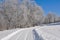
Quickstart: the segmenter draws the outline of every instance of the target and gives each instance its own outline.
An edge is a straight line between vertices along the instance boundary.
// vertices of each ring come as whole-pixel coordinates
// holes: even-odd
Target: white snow
[[[7,32],[11,30],[5,31],[4,32],[2,31],[0,32],[1,36],[0,35],[0,40],[60,40],[60,25],[54,25],[48,26],[44,25],[46,26],[37,26],[30,28],[25,28],[16,30],[15,28],[16,31],[8,33],[10,32]],[[3,34],[7,34],[5,36],[1,37]],[[13,31],[12,29],[11,31]],[[3,32],[3,33],[2,34],[2,32]],[[9,35],[8,36],[8,34],[9,34]]]

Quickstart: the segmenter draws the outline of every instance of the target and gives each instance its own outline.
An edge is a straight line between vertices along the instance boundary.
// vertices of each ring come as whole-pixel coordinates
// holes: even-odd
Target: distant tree
[[[56,22],[60,22],[60,17],[56,17],[55,23]]]
[[[45,23],[54,23],[56,20],[56,15],[53,13],[52,12],[48,13],[48,14],[45,18],[44,24]]]

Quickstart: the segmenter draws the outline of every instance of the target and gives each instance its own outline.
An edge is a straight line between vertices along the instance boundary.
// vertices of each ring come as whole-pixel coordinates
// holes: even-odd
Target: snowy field
[[[30,28],[17,29],[8,30],[2,31],[0,31],[0,40],[60,40],[60,25],[53,25],[49,26],[38,26]]]

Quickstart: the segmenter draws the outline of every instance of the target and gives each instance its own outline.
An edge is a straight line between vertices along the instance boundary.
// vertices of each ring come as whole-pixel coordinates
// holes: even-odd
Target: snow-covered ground
[[[4,31],[0,31],[0,40],[60,40],[60,25],[56,25],[48,26],[44,25],[46,26],[38,26],[30,28],[17,29],[8,30]]]

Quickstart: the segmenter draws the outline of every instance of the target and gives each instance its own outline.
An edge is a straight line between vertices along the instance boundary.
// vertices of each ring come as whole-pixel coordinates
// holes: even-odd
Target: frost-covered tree
[[[20,27],[29,27],[37,25],[42,23],[42,17],[44,12],[43,11],[41,7],[37,5],[35,1],[33,0],[4,0],[3,13],[0,15],[3,15],[4,19],[4,24],[6,24],[6,29],[10,29]],[[3,20],[3,19],[2,18],[2,20]],[[1,22],[0,21],[0,23],[1,23]]]
[[[4,11],[4,3],[1,2],[0,5],[0,30],[8,29],[7,28],[7,23],[8,25],[6,18],[7,18]]]
[[[55,20],[55,22],[60,22],[60,17],[58,15]]]
[[[54,23],[56,20],[56,15],[54,13],[50,12],[49,12],[45,18],[44,23]]]

